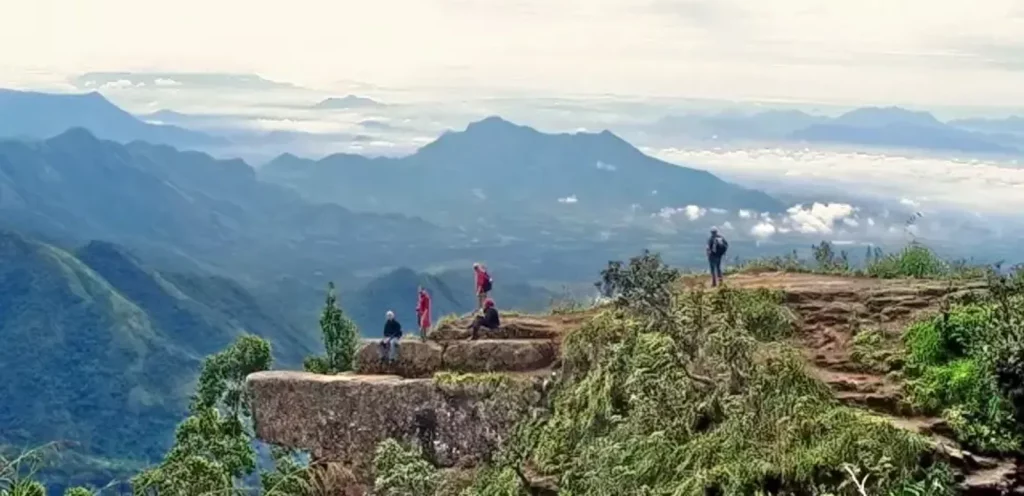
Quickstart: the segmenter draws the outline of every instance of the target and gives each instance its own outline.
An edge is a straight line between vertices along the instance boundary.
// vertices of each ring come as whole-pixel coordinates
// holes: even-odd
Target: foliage
[[[996,304],[990,296],[955,304],[938,316],[914,324],[905,332],[907,388],[914,405],[927,412],[942,413],[959,439],[975,449],[994,452],[1016,451],[1024,438],[1014,418],[1013,389],[1009,384],[1024,377],[1013,365],[1017,341],[1012,336],[1019,327],[1000,325],[1009,313],[1020,313],[1020,300],[1006,302],[1006,306]]]
[[[875,328],[859,329],[852,338],[850,356],[851,361],[866,371],[877,373],[886,373],[898,368],[902,365],[902,351],[896,338],[889,337],[883,330]]]
[[[764,257],[741,262],[737,259],[737,272],[757,273],[762,272],[780,272],[859,275],[886,279],[903,278],[952,279],[982,279],[990,272],[985,267],[973,265],[964,260],[949,262],[942,259],[930,249],[917,242],[913,242],[896,253],[886,254],[878,247],[868,247],[861,266],[855,266],[846,251],[836,250],[832,243],[823,241],[811,247],[812,261],[801,259],[796,250],[784,256]]]
[[[645,250],[640,256],[633,257],[626,266],[620,261],[610,261],[607,267],[600,272],[601,278],[595,285],[603,296],[608,298],[616,297],[619,303],[626,303],[641,311],[663,311],[669,307],[673,299],[672,285],[679,277],[679,271],[664,264],[659,254]]]
[[[437,469],[423,458],[418,447],[406,447],[392,439],[388,439],[378,445],[374,458],[375,479],[374,484],[374,493],[383,496],[420,496],[434,494],[440,482],[440,474]]]
[[[35,479],[45,459],[45,454],[55,447],[54,445],[47,445],[43,447],[12,455],[0,451],[0,496],[46,496],[47,492],[46,487]],[[64,492],[65,496],[92,496],[95,492],[83,487],[69,488]]]
[[[735,269],[728,272],[758,273],[765,272],[792,272],[796,273],[807,272],[811,272],[811,267],[802,261],[795,250],[782,256],[778,256],[762,257],[744,261],[737,259],[734,265]]]
[[[817,270],[821,272],[830,273],[836,272],[843,273],[850,271],[851,267],[848,255],[846,251],[840,251],[836,253],[830,242],[823,241],[816,245],[812,246],[813,257],[817,265]]]
[[[646,253],[626,266],[614,263],[602,274],[606,287],[617,289],[618,303],[566,337],[563,346],[563,376],[552,394],[549,415],[535,415],[520,425],[493,465],[482,472],[472,494],[514,495],[527,493],[526,469],[557,478],[561,494],[705,494],[706,490],[726,494],[752,494],[758,492],[857,494],[850,482],[850,469],[872,494],[895,493],[914,486],[927,487],[926,494],[950,494],[951,479],[941,478],[941,464],[927,470],[919,465],[927,447],[923,439],[861,412],[838,405],[825,385],[807,375],[797,354],[778,342],[791,332],[786,312],[780,311],[778,293],[733,290],[674,292],[662,287],[669,273],[656,257]]]
[[[323,357],[308,357],[304,363],[305,370],[316,373],[327,374],[335,374],[352,370],[359,339],[359,332],[354,322],[346,316],[338,305],[334,284],[329,282],[325,303],[320,319],[320,326],[327,355]]]
[[[209,492],[232,492],[235,487],[235,480],[251,473],[255,468],[255,453],[251,444],[252,435],[248,431],[247,420],[250,413],[244,390],[244,378],[254,372],[270,369],[271,361],[270,345],[263,339],[253,336],[243,336],[227,349],[206,359],[190,409],[190,416],[179,425],[175,437],[175,443],[161,464],[140,474],[133,479],[134,492],[138,495],[191,495]]]

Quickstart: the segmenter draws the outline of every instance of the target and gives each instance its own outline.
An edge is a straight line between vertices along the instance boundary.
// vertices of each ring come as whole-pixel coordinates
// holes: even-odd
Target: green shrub
[[[374,493],[383,496],[421,496],[434,494],[440,481],[440,475],[437,469],[423,458],[418,448],[404,446],[392,439],[388,439],[379,444],[376,449],[374,459],[375,478],[374,485]]]
[[[858,494],[848,482],[854,473],[872,495],[924,489],[923,494],[951,494],[952,480],[942,463],[925,469],[921,465],[928,447],[924,439],[863,412],[839,405],[826,385],[806,374],[803,359],[780,342],[790,333],[789,316],[781,308],[778,292],[724,290],[671,293],[663,312],[651,312],[649,304],[626,301],[603,312],[566,337],[563,347],[563,373],[551,396],[550,416],[534,420],[531,435],[513,436],[495,463],[480,476],[472,494],[515,495],[528,493],[519,475],[526,466],[539,475],[556,477],[560,494],[672,494],[677,495],[782,493],[787,494]],[[619,267],[615,270],[633,273],[641,268]]]
[[[941,414],[949,423],[958,439],[975,448],[985,451],[1016,451],[1021,441],[1021,434],[1015,424],[1012,406],[1000,389],[997,374],[998,365],[997,354],[992,353],[991,343],[997,338],[996,328],[992,325],[996,308],[985,302],[963,305],[956,305],[944,314],[911,326],[904,337],[907,350],[907,390],[914,405],[926,412]]]

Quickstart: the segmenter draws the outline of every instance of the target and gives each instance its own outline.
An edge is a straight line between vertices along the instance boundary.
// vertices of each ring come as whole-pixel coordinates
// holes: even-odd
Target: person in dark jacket
[[[402,336],[402,330],[400,322],[396,319],[393,311],[386,312],[386,321],[384,327],[384,339],[380,342],[382,359],[392,363],[397,359],[399,343]]]
[[[474,340],[478,338],[478,334],[481,327],[491,330],[495,330],[499,328],[500,324],[500,317],[493,300],[488,298],[484,302],[484,308],[483,312],[475,317],[470,327],[471,333],[470,339]]]
[[[722,283],[723,279],[721,264],[723,258],[728,248],[728,242],[720,234],[714,226],[711,230],[711,234],[708,240],[706,251],[712,277],[712,288]]]

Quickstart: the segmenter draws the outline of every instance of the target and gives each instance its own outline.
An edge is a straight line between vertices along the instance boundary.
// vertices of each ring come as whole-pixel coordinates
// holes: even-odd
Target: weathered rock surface
[[[423,342],[417,339],[404,339],[399,343],[396,363],[385,363],[382,359],[382,351],[379,345],[380,340],[364,340],[356,356],[355,372],[359,374],[383,375],[396,375],[408,378],[423,378],[432,376],[436,372],[442,369],[442,358],[445,346],[434,342]]]
[[[559,340],[570,330],[574,329],[591,316],[589,311],[562,315],[535,316],[513,315],[502,316],[502,325],[494,331],[482,331],[481,337],[488,339],[526,339]],[[471,333],[468,329],[471,319],[467,318],[442,323],[428,334],[428,339],[436,341],[447,341],[467,339]]]
[[[401,340],[396,362],[392,364],[381,360],[382,353],[377,340],[364,341],[357,354],[355,370],[360,374],[389,374],[409,378],[426,378],[441,370],[460,372],[522,372],[546,369],[557,361],[559,354],[558,342],[547,340],[487,340],[436,342],[431,341],[423,342],[416,339]]]
[[[498,387],[486,382],[443,385],[429,379],[405,379],[395,376],[374,376],[346,374],[330,376],[301,372],[269,371],[252,374],[247,378],[246,387],[252,398],[254,424],[258,438],[281,446],[309,451],[315,459],[345,463],[362,478],[369,476],[374,451],[378,443],[389,438],[420,445],[429,460],[442,467],[461,467],[474,466],[494,452],[517,421],[542,399],[539,378],[510,378]]]

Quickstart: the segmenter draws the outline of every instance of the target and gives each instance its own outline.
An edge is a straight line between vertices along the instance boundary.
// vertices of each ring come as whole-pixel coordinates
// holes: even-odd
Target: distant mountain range
[[[260,179],[292,187],[315,201],[338,203],[354,210],[402,213],[414,213],[439,222],[474,222],[480,218],[529,216],[615,223],[632,214],[648,215],[665,207],[693,204],[711,208],[780,211],[783,205],[766,194],[728,183],[705,171],[674,165],[648,156],[610,132],[563,134],[548,134],[495,117],[472,123],[463,131],[449,131],[409,156],[398,158],[371,158],[355,155],[338,154],[316,161],[285,154],[259,169]]]
[[[1019,154],[1024,143],[1015,133],[1024,133],[1024,120],[1017,118],[1001,120],[972,119],[943,122],[927,112],[909,110],[897,107],[868,107],[853,110],[834,118],[813,115],[796,110],[784,111],[774,110],[751,114],[725,113],[714,115],[689,115],[665,117],[648,127],[649,131],[664,137],[675,136],[701,140],[830,143],[886,148],[909,148],[974,153]]]
[[[257,75],[249,74],[215,73],[148,72],[89,72],[76,77],[72,81],[77,87],[87,89],[98,89],[107,85],[120,86],[128,85],[138,88],[146,87],[154,88],[219,89],[271,90],[276,89],[291,89],[297,87],[291,84],[268,80]]]
[[[341,98],[333,97],[325,99],[315,105],[314,108],[319,109],[341,109],[345,110],[352,109],[382,108],[387,105],[369,98],[353,95],[349,95]]]
[[[223,348],[242,333],[253,333],[272,340],[277,360],[293,367],[320,344],[317,334],[300,331],[267,312],[244,288],[224,278],[156,271],[119,246],[97,241],[70,251],[9,231],[0,230],[0,322],[2,378],[0,382],[0,445],[36,446],[48,441],[71,442],[73,451],[96,457],[141,461],[157,459],[170,444],[173,430],[185,410],[202,358]],[[104,464],[93,467],[83,466],[71,471],[75,483],[107,483],[90,477],[111,476]]]
[[[0,89],[0,138],[43,139],[53,137],[75,127],[85,128],[100,138],[121,142],[144,141],[183,147],[200,147],[226,144],[224,139],[175,126],[150,124],[142,121],[113,104],[97,92],[82,94],[56,94]]]

